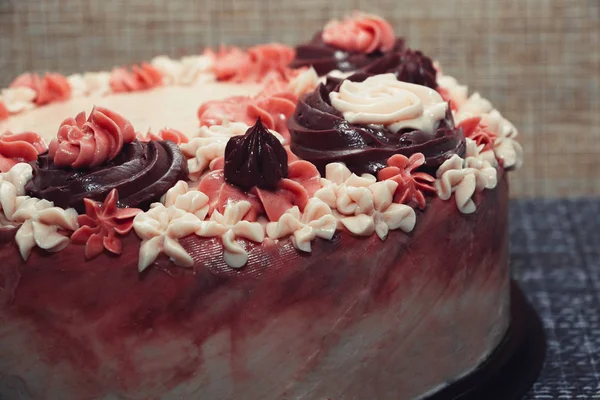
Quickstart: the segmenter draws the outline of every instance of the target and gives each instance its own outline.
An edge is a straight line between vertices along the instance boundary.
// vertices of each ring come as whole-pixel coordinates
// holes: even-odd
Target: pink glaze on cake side
[[[118,259],[105,252],[85,263],[85,247],[72,244],[64,251],[50,255],[36,248],[27,263],[21,261],[10,231],[2,231],[0,290],[0,393],[19,399],[91,398],[98,399],[173,399],[177,398],[248,399],[315,398],[350,399],[413,399],[472,370],[495,348],[508,326],[509,275],[507,261],[507,183],[504,175],[495,189],[477,194],[477,214],[460,214],[453,203],[434,198],[410,235],[394,230],[383,243],[375,235],[361,239],[339,232],[332,241],[316,240],[311,255],[300,254],[289,242],[266,242],[261,246],[248,243],[249,265],[236,271],[223,263],[221,245],[215,239],[187,238],[181,241],[196,261],[192,270],[177,269],[163,255],[144,275],[137,274],[138,240],[132,233],[124,238],[123,253]]]

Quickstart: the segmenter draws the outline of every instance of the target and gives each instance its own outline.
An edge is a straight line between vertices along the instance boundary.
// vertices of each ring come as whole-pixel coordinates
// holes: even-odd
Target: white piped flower
[[[438,73],[437,82],[440,88],[446,91],[454,105],[459,108],[467,102],[468,96],[468,87],[459,83],[454,77]]]
[[[305,252],[311,252],[311,241],[318,237],[328,240],[331,240],[336,231],[337,221],[333,215],[330,207],[322,201],[316,198],[311,198],[305,207],[304,212],[300,213],[299,209],[296,205],[284,213],[277,222],[269,222],[266,227],[267,234],[270,238],[277,239],[291,235],[291,243],[298,249]]]
[[[70,243],[70,238],[58,231],[61,230],[75,231],[78,227],[77,220],[77,212],[73,209],[69,209],[65,210],[58,207],[54,207],[52,202],[37,199],[24,196],[17,197],[17,208],[12,216],[13,220],[23,222],[16,234],[15,239],[24,260],[28,259],[32,250],[36,246],[50,252],[57,252],[63,249]]]
[[[210,220],[204,221],[195,233],[199,236],[206,237],[211,237],[220,236],[224,247],[224,260],[231,268],[240,268],[246,264],[248,259],[248,254],[245,249],[237,240],[237,238],[242,238],[259,243],[263,242],[265,235],[263,226],[257,222],[251,222],[243,220],[244,216],[247,214],[251,207],[250,201],[229,202],[226,206],[223,214],[216,210],[212,214]]]
[[[416,215],[413,208],[404,204],[393,203],[393,195],[398,185],[396,181],[387,180],[371,184],[367,190],[360,190],[355,192],[355,196],[353,200],[360,205],[360,209],[354,216],[342,217],[340,221],[351,233],[361,236],[367,236],[375,232],[381,240],[385,240],[390,230],[400,229],[405,232],[412,232],[416,223]]]
[[[517,169],[521,167],[523,162],[523,150],[521,146],[515,139],[518,134],[516,127],[496,110],[488,100],[482,97],[479,93],[475,92],[468,99],[463,102],[457,102],[458,109],[455,114],[456,121],[460,122],[473,117],[481,117],[481,124],[485,125],[486,129],[495,134],[496,138],[491,149],[486,152],[482,153],[482,157],[491,162],[492,155],[500,164],[505,169]],[[440,87],[448,89],[453,87],[451,80],[457,81],[450,77],[446,77],[444,84],[440,83]]]
[[[5,173],[0,173],[0,182],[4,181],[9,183],[15,186],[17,195],[21,196],[25,194],[25,186],[31,179],[33,175],[33,169],[31,165],[27,163],[18,163],[13,166],[10,170]]]
[[[69,237],[63,234],[62,231],[73,231],[78,228],[76,211],[72,209],[65,210],[55,206],[49,201],[25,196],[25,186],[32,176],[32,167],[25,163],[19,163],[12,167],[8,172],[0,174],[0,226],[7,227],[16,227],[20,225],[15,237],[17,245],[24,260],[28,259],[35,245],[49,252],[61,251],[70,241]]]
[[[164,253],[177,265],[184,267],[191,267],[194,262],[192,258],[180,244],[178,240],[192,234],[201,227],[202,221],[195,215],[173,206],[167,207],[159,203],[154,203],[151,207],[149,211],[137,214],[133,222],[133,226],[136,233],[142,240],[139,254],[138,271],[143,271],[155,261],[159,254]]]
[[[376,182],[376,177],[369,174],[365,174],[358,176],[350,171],[343,163],[331,163],[325,166],[325,177],[320,181],[323,187],[315,192],[314,197],[318,198],[334,209],[347,210],[347,213],[353,214],[354,209],[349,210],[347,207],[351,202],[347,195],[347,187],[357,188],[361,187],[365,188]]]
[[[108,94],[112,92],[112,89],[110,85],[110,78],[111,74],[108,72],[88,72],[83,75],[83,79],[85,82],[87,91],[87,95],[94,96],[103,96]]]
[[[201,127],[198,133],[198,137],[193,138],[187,143],[180,145],[182,152],[188,160],[189,179],[198,180],[209,167],[211,162],[216,159],[223,156],[227,142],[231,137],[244,134],[249,127],[243,123],[230,123],[228,122],[222,125],[216,125],[209,127]]]
[[[440,166],[437,172],[437,178],[435,185],[439,197],[443,200],[448,200],[454,193],[456,203],[460,212],[467,214],[475,212],[476,206],[472,196],[477,192],[486,189],[492,189],[496,187],[497,183],[497,170],[490,163],[480,156],[476,149],[473,155],[473,148],[474,144],[468,143],[467,159],[463,160],[459,155],[454,155]]]
[[[14,88],[3,89],[0,99],[10,114],[14,114],[33,109],[35,106],[34,102],[37,96],[37,92],[31,88],[25,87],[18,87]]]
[[[189,177],[192,180],[198,180],[207,169],[212,161],[224,155],[226,145],[229,138],[224,136],[222,137],[200,137],[192,139],[189,143],[183,144],[180,147],[184,156],[186,156],[188,165]]]
[[[214,81],[216,76],[210,71],[215,59],[205,55],[198,56],[192,56],[184,57],[180,60],[175,60],[165,56],[160,56],[156,57],[151,61],[151,65],[161,72],[163,76],[163,83],[166,85],[173,85],[190,86],[197,83]]]
[[[197,217],[201,220],[204,220],[209,210],[209,199],[207,195],[197,190],[190,190],[186,181],[178,181],[161,199],[161,201],[167,208],[172,206],[195,215]]]
[[[73,98],[86,96],[88,92],[86,82],[82,74],[74,74],[67,77],[67,80],[71,88],[71,95]]]
[[[509,169],[517,169],[521,167],[523,163],[523,149],[519,142],[509,137],[503,137],[495,139],[493,150],[496,157],[504,168]]]

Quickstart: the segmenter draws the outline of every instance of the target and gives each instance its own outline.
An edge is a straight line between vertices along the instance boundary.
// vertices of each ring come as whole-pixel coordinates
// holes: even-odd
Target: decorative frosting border
[[[164,56],[155,57],[151,62],[105,72],[78,74],[67,77],[52,73],[44,75],[26,74],[19,76],[0,96],[0,119],[40,106],[78,96],[103,96],[108,94],[146,90],[165,85],[189,85],[218,81],[266,83],[264,90],[254,98],[237,98],[198,110],[200,120],[214,118],[191,137],[170,129],[136,136],[141,140],[170,140],[178,145],[187,162],[188,181],[180,181],[146,212],[133,208],[117,209],[118,193],[114,189],[102,203],[85,199],[85,214],[55,206],[52,202],[25,196],[25,185],[32,177],[32,165],[9,160],[0,176],[0,226],[17,228],[15,240],[25,261],[35,246],[54,253],[63,249],[71,242],[86,246],[85,255],[90,259],[105,251],[119,255],[122,250],[120,237],[132,231],[141,239],[138,268],[144,272],[162,253],[182,268],[194,266],[194,260],[179,241],[184,237],[217,238],[223,246],[223,261],[232,268],[240,268],[248,262],[247,242],[289,240],[300,252],[311,252],[311,243],[318,238],[330,241],[338,230],[358,236],[376,235],[384,241],[391,229],[411,233],[418,221],[415,209],[427,209],[427,196],[435,195],[443,200],[454,200],[459,211],[467,215],[477,210],[476,193],[496,188],[499,169],[516,169],[522,165],[523,151],[516,139],[517,129],[478,93],[468,94],[468,88],[439,71],[437,91],[424,86],[400,82],[391,74],[374,76],[361,83],[343,81],[339,92],[331,93],[331,103],[350,123],[381,124],[395,132],[406,127],[429,130],[444,116],[449,105],[458,128],[462,129],[467,144],[464,159],[455,154],[441,165],[434,176],[418,171],[426,159],[421,152],[407,157],[399,154],[391,157],[377,175],[352,173],[343,163],[328,163],[323,178],[310,163],[299,161],[289,150],[289,133],[274,122],[280,116],[288,118],[298,97],[313,90],[320,81],[313,69],[292,71],[287,68],[293,56],[289,48],[281,45],[260,45],[247,51],[231,48],[175,60]],[[255,188],[244,194],[223,179],[224,155],[230,139],[246,134],[255,118],[262,119],[287,152],[289,174],[272,192]],[[37,137],[27,138],[20,143],[23,161],[30,161],[46,146],[37,146]],[[387,34],[381,41],[342,43],[350,48],[389,47],[392,43]],[[121,119],[112,129],[131,143],[136,134],[126,121]],[[243,122],[228,122],[226,113],[218,115],[223,108],[238,107],[233,111],[249,117]],[[84,129],[84,114],[62,124],[70,131]],[[66,132],[50,145],[53,158],[66,145]],[[350,18],[341,23],[349,31],[363,28],[362,23]],[[95,165],[96,160],[89,156],[63,162]],[[274,57],[281,62],[270,70],[263,65],[267,57]],[[98,113],[107,114],[108,110],[94,111],[86,124],[101,123],[93,119]],[[121,148],[109,148],[105,158],[113,159]],[[329,26],[331,42],[343,41]],[[371,18],[369,23],[386,30],[381,20]],[[4,135],[0,140],[0,154],[4,144],[13,142]],[[65,148],[64,155],[73,154]]]

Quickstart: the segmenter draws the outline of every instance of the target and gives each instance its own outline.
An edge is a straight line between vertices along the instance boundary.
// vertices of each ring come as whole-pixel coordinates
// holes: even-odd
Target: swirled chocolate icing
[[[366,173],[374,174],[386,165],[387,159],[395,154],[402,154],[406,156],[419,152],[425,155],[424,171],[433,172],[447,159],[455,154],[464,156],[465,144],[462,130],[456,128],[450,110],[439,122],[432,133],[411,129],[407,129],[394,133],[382,126],[350,124],[330,103],[329,92],[338,90],[341,80],[329,78],[326,84],[322,84],[312,93],[301,99],[293,116],[288,122],[291,138],[291,150],[297,156],[314,164],[323,174],[326,164],[333,162],[344,162],[350,170],[357,174]],[[355,74],[350,79],[360,81],[366,79],[369,74]]]
[[[255,187],[263,189],[275,189],[280,180],[287,177],[288,171],[288,158],[287,153],[280,141],[265,127],[259,118],[254,126],[249,129],[245,135],[235,136],[228,141],[225,151],[224,173],[226,181],[245,190]]]
[[[84,212],[84,197],[102,202],[111,190],[117,188],[119,195],[119,207],[126,207],[147,209],[151,203],[159,201],[160,197],[178,181],[187,178],[188,173],[186,161],[177,145],[169,141],[159,141],[141,142],[137,140],[124,145],[120,153],[111,161],[92,169],[75,169],[56,166],[47,152],[39,156],[37,162],[33,163],[33,179],[25,186],[28,195],[53,201],[55,205],[63,208],[74,207],[79,213]]]
[[[362,72],[373,75],[389,73],[393,73],[401,81],[426,86],[436,90],[437,86],[436,76],[437,72],[431,59],[423,54],[421,51],[413,50],[408,48],[401,51],[391,52],[387,53],[362,69]]]
[[[296,47],[296,56],[290,65],[291,68],[298,68],[308,66],[312,66],[320,76],[324,75],[333,70],[338,70],[343,72],[356,71],[369,65],[386,54],[379,50],[367,54],[360,52],[353,52],[340,49],[327,44],[322,40],[322,31],[318,31],[310,42]],[[401,52],[404,48],[404,40],[398,37],[390,53]]]
[[[323,42],[322,37],[322,32],[318,32],[308,44],[299,45],[296,49],[296,57],[291,64],[292,69],[307,66],[312,66],[320,76],[324,75],[335,69],[345,72],[353,71],[373,75],[389,73],[394,73],[400,81],[422,85],[437,89],[436,72],[432,60],[420,51],[410,49],[405,47],[405,41],[401,38],[397,38],[393,47],[388,53],[378,50],[368,54],[357,52],[350,52],[336,48]]]

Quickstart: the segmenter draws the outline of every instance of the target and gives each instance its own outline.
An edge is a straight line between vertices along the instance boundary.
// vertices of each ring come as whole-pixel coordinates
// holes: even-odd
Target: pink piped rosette
[[[22,162],[31,162],[37,159],[38,155],[46,151],[46,145],[44,141],[38,134],[31,132],[26,132],[15,134],[8,132],[0,137],[0,173],[8,172],[15,164]]]
[[[129,122],[121,116],[107,109],[100,107],[95,107],[86,121],[85,112],[80,113],[76,118],[69,118],[62,123],[59,129],[57,137],[49,144],[49,155],[57,166],[70,166],[75,169],[96,167],[113,159],[118,155],[124,144],[132,142],[136,137],[133,127]]]
[[[110,86],[115,93],[133,92],[137,91],[148,90],[162,85],[163,77],[160,71],[148,63],[143,63],[139,65],[133,65],[130,70],[126,68],[114,68],[110,77]]]
[[[156,134],[150,131],[146,134],[138,134],[137,139],[144,142],[151,141],[151,140],[160,141],[165,140],[170,141],[178,145],[188,143],[189,139],[185,134],[178,130],[170,128],[163,128]]]
[[[262,91],[255,96],[235,96],[220,100],[210,101],[201,105],[197,113],[200,126],[222,125],[225,121],[242,122],[252,126],[259,117],[262,122],[268,129],[276,131],[289,141],[289,131],[287,127],[287,121],[295,111],[299,97],[315,89],[318,83],[318,77],[313,69],[300,69],[290,75],[290,81],[276,77],[269,80]]]
[[[296,53],[293,48],[276,43],[251,47],[246,52],[236,47],[222,48],[216,53],[214,53],[214,64],[213,69],[216,76],[217,80],[237,83],[248,82],[264,82],[271,78],[288,79],[288,76],[294,72],[288,68]]]
[[[32,89],[36,93],[34,101],[36,105],[40,106],[68,99],[71,94],[71,87],[68,81],[63,75],[56,73],[46,73],[43,77],[37,74],[27,73],[19,76],[11,83],[10,88],[15,88],[24,87]]]
[[[386,21],[378,16],[356,12],[340,21],[334,20],[326,25],[322,35],[323,42],[334,47],[347,51],[364,53],[368,54],[378,50],[384,52],[391,50],[394,46],[395,38],[394,32],[392,26]]]

